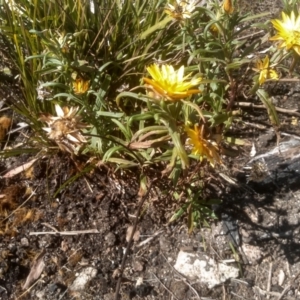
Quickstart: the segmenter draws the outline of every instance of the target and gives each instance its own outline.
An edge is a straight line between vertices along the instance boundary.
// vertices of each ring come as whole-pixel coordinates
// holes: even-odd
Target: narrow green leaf
[[[106,160],[109,162],[115,163],[118,164],[122,165],[119,167],[123,168],[127,168],[140,166],[139,165],[139,164],[135,162],[129,160],[118,158],[111,157]]]
[[[82,105],[83,107],[84,105],[84,104],[82,100],[71,94],[67,93],[58,93],[60,94],[56,94],[53,98],[60,98],[58,97],[67,98],[69,100],[73,100],[78,103]]]
[[[182,216],[186,210],[186,207],[182,207],[173,214],[169,221],[169,223],[173,222]]]
[[[115,118],[120,118],[124,116],[124,113],[107,112],[105,111],[98,111],[100,112],[96,112],[97,117],[98,116],[101,116]]]
[[[279,120],[275,107],[266,91],[262,89],[258,89],[256,92],[257,96],[258,96],[265,106],[267,110],[270,120],[273,126],[278,126],[280,125]]]
[[[161,29],[165,28],[168,23],[174,19],[168,15],[166,18],[161,21],[157,23],[153,26],[149,28],[140,35],[140,39],[146,39],[148,35],[149,35],[154,32],[160,29]]]
[[[128,142],[131,140],[131,134],[130,130],[123,125],[119,120],[115,119],[111,119],[111,121],[115,123],[121,131],[125,137]]]

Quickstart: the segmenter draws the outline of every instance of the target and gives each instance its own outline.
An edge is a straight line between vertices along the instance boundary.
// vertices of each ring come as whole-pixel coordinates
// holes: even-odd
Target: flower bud
[[[229,14],[233,13],[234,9],[233,5],[232,4],[232,0],[224,0],[223,4],[223,8],[226,13]]]

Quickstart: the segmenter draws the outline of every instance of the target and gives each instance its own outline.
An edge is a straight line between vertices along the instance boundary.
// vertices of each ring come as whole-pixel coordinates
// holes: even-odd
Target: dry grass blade
[[[22,165],[11,170],[4,175],[3,174],[3,178],[10,178],[24,171],[25,171],[31,167],[38,159],[39,158],[36,158]]]
[[[45,265],[44,260],[45,250],[43,250],[35,259],[33,262],[29,275],[28,275],[25,283],[24,284],[22,288],[24,290],[29,288],[33,282],[37,280],[40,276],[44,269]]]

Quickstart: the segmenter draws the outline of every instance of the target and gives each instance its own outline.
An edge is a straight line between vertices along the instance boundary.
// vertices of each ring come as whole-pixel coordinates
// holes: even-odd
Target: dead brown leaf
[[[23,286],[22,289],[24,290],[29,288],[40,276],[44,269],[45,265],[44,260],[43,261],[45,254],[45,250],[43,250],[34,260],[29,274],[27,277],[26,281]]]
[[[38,160],[38,158],[36,158],[20,166],[15,168],[16,169],[11,170],[5,174],[4,173],[3,178],[10,178],[24,171],[25,171],[31,167],[34,163],[34,162]]]
[[[133,226],[129,226],[127,229],[126,238],[126,240],[128,243],[132,234],[133,228]],[[139,240],[140,236],[140,231],[137,229],[134,233],[133,238],[132,238],[134,242],[137,242]]]
[[[147,149],[153,147],[153,145],[154,145],[161,142],[166,141],[170,139],[168,136],[166,136],[152,140],[141,142],[143,141],[133,142],[129,143],[128,147],[131,149]]]
[[[4,140],[5,137],[7,133],[11,126],[12,120],[12,119],[6,116],[2,116],[1,118],[0,116],[0,141]]]

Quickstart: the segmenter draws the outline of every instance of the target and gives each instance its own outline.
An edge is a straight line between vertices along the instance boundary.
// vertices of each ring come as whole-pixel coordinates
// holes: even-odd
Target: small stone
[[[133,226],[129,226],[127,229],[126,236],[126,241],[129,242],[133,229]],[[140,231],[137,229],[134,233],[133,237],[132,237],[134,242],[137,242],[139,240],[140,236]]]
[[[45,299],[45,293],[46,295],[45,290],[41,290],[43,291],[37,291],[36,293],[36,297],[41,300]]]
[[[115,235],[111,232],[110,232],[105,236],[105,240],[107,241],[108,246],[113,246],[115,244],[116,240],[116,239]]]
[[[205,255],[201,255],[201,258],[199,255],[188,252],[180,251],[178,255],[176,263],[174,267],[177,271],[184,275],[191,280],[196,280],[203,284],[207,285],[210,289],[216,286],[221,284],[227,280],[231,278],[237,278],[239,274],[239,269],[235,267],[232,267],[222,263],[217,262]]]
[[[137,287],[143,284],[143,277],[138,277],[135,285]]]
[[[283,270],[281,268],[278,274],[278,285],[281,286],[282,286],[285,279],[285,274]]]
[[[29,246],[29,242],[27,238],[25,237],[20,240],[22,241],[20,241],[22,246],[27,247]]]
[[[66,252],[69,248],[68,242],[64,240],[61,242],[61,248],[63,252]]]
[[[242,244],[242,246],[241,247],[248,260],[250,264],[256,264],[261,260],[263,256],[261,251],[259,247],[247,244]]]
[[[143,271],[144,268],[143,264],[139,261],[134,261],[133,264],[133,268],[135,272],[139,272]]]
[[[97,275],[97,269],[96,269],[92,267],[88,267],[80,271],[76,278],[70,287],[70,290],[75,291],[79,291],[83,290],[86,284]]]

